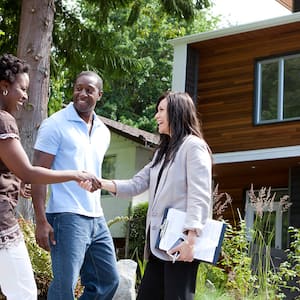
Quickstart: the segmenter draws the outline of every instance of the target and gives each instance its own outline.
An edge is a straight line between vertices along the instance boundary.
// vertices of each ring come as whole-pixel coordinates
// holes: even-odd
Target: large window
[[[288,189],[272,189],[272,196],[275,192],[275,197],[273,203],[269,203],[265,206],[260,205],[260,209],[263,209],[263,213],[261,215],[261,222],[269,225],[264,229],[263,233],[266,240],[271,236],[271,247],[279,249],[286,249],[288,246],[288,237],[289,215],[289,210],[283,210],[279,202],[281,197],[288,194]],[[246,215],[246,226],[249,233],[248,238],[251,239],[251,230],[253,227],[258,213],[257,209],[250,204],[248,191],[247,190]]]
[[[292,55],[265,60],[257,62],[256,69],[256,107],[255,124],[261,124],[291,120],[300,119],[300,54]]]

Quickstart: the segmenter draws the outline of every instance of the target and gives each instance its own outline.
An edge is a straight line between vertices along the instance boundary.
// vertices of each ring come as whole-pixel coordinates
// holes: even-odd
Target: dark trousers
[[[196,280],[199,261],[187,262],[176,262],[174,263],[161,260],[151,255],[147,264],[137,296],[137,300],[193,300],[195,294]]]

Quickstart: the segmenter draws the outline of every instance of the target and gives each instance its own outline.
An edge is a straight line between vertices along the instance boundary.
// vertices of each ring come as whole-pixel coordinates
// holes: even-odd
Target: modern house
[[[105,156],[103,164],[103,177],[113,179],[129,179],[152,159],[154,147],[158,144],[159,136],[121,123],[104,117],[99,117],[107,126],[111,132],[111,141],[110,146]],[[116,198],[108,193],[102,192],[101,201],[107,221],[113,220],[116,217],[121,216],[128,216],[128,211],[130,207],[142,202],[148,201],[148,191],[142,194],[133,198],[123,199]],[[117,244],[124,242],[125,233],[124,222],[117,222],[110,227],[110,230],[114,239]]]
[[[253,222],[254,212],[248,201],[248,191],[253,183],[254,189],[258,190],[262,187],[271,187],[277,196],[273,211],[273,220],[275,231],[274,248],[285,249],[288,242],[287,226],[300,227],[300,13],[294,13],[286,16],[178,38],[170,41],[174,48],[173,80],[172,85],[173,90],[189,92],[193,98],[203,125],[204,136],[212,150],[214,161],[214,183],[219,185],[219,191],[229,193],[233,200],[233,208],[235,212],[239,209],[250,227]],[[292,205],[288,211],[282,214],[280,210],[279,197],[288,193]],[[232,222],[238,217],[228,213],[224,217]],[[281,1],[293,6],[300,1]]]

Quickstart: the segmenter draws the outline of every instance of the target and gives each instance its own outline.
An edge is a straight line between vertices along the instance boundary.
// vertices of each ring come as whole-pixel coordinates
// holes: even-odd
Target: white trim
[[[300,156],[300,146],[291,146],[287,147],[283,147],[263,149],[256,150],[242,151],[231,152],[223,153],[219,153],[213,154],[213,159],[215,164],[229,163],[240,162],[252,161],[272,159],[295,157]]]
[[[187,50],[187,45],[185,44],[180,44],[182,45],[178,45],[174,46],[173,70],[172,73],[172,89],[173,91],[184,92],[185,90],[186,74],[186,70]]]
[[[223,29],[208,31],[186,36],[173,39],[168,41],[172,46],[183,44],[188,44],[192,43],[211,39],[216,38],[223,37],[235,34],[257,30],[290,23],[300,22],[300,12],[295,13],[291,13],[291,14],[274,18],[250,23],[237,26],[234,26]]]

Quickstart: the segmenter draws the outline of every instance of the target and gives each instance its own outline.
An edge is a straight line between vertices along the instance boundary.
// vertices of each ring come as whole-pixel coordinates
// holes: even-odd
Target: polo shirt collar
[[[66,106],[67,114],[66,116],[67,120],[72,121],[84,122],[82,118],[80,118],[80,117],[74,107],[74,106],[73,102],[71,102]],[[96,125],[100,125],[101,123],[95,112],[93,112],[94,127]]]

